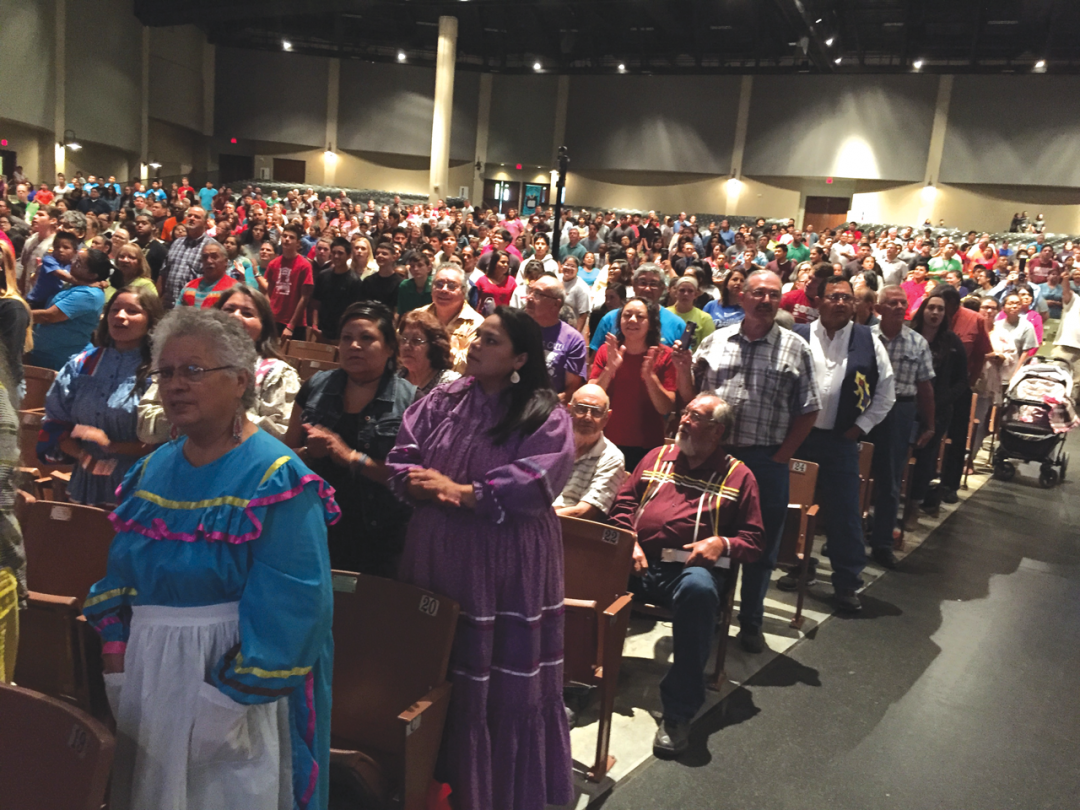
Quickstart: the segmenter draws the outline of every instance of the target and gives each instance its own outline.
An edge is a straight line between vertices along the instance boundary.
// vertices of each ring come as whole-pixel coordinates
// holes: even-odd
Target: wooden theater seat
[[[57,372],[53,370],[34,366],[24,365],[23,369],[26,388],[26,392],[20,405],[21,410],[31,410],[44,409],[47,392],[55,379]]]
[[[359,783],[376,801],[405,810],[424,810],[441,741],[451,690],[446,674],[460,607],[453,600],[410,585],[377,577],[335,570],[333,631],[335,644],[331,730],[331,779],[333,789]]]
[[[81,615],[81,608],[91,586],[105,575],[109,548],[114,534],[107,512],[92,507],[38,500],[25,506],[22,526],[27,560],[28,607],[20,617],[21,628],[15,679],[19,684],[73,704],[98,717],[106,717],[108,712],[101,675],[100,638]]]
[[[614,764],[614,758],[608,755],[612,718],[624,643],[631,613],[631,598],[627,586],[631,571],[635,536],[632,532],[573,517],[561,517],[565,568],[565,607],[564,674],[567,681],[599,686],[600,711],[595,762],[587,774],[591,781],[601,781]]]
[[[0,769],[4,774],[0,803],[3,808],[43,810],[101,810],[113,759],[115,744],[113,736],[105,726],[82,711],[55,699],[25,688],[0,684]]]
[[[331,371],[340,368],[340,364],[335,360],[327,360],[306,358],[299,361],[298,371],[298,375],[302,381],[306,381],[315,374],[321,371]]]
[[[818,464],[791,458],[789,465],[789,505],[776,564],[790,569],[798,578],[796,613],[789,626],[797,629],[802,627],[803,620],[802,612],[806,594],[819,506],[814,502],[818,475]]]
[[[331,344],[327,344],[296,340],[289,340],[285,349],[286,356],[300,360],[310,359],[332,362],[337,361],[337,347]]]

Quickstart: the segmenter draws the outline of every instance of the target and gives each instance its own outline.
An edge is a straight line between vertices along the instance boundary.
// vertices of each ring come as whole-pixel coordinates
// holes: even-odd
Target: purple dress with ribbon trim
[[[563,703],[563,556],[560,525],[551,505],[572,473],[574,442],[568,412],[560,407],[531,435],[516,434],[500,446],[487,434],[506,410],[498,395],[487,396],[471,376],[440,387],[406,410],[396,446],[386,459],[392,470],[391,487],[404,500],[407,471],[417,467],[434,469],[460,483],[473,482],[477,499],[476,510],[429,501],[415,502],[400,571],[401,579],[455,599],[462,607],[448,674],[454,685],[437,776],[452,786],[455,806],[461,810],[542,810],[546,804],[566,804],[573,798],[569,729]]]

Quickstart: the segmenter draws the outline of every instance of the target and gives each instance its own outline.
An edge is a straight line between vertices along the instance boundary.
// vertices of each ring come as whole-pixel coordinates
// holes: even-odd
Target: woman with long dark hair
[[[940,494],[929,486],[934,475],[941,442],[948,430],[952,419],[955,404],[969,389],[966,353],[960,339],[952,330],[946,312],[946,297],[940,288],[931,291],[920,304],[912,320],[911,328],[926,339],[930,347],[935,375],[934,382],[935,418],[934,437],[924,446],[915,450],[916,461],[911,484],[912,502],[920,502],[923,510],[935,516],[940,504]]]
[[[462,608],[448,675],[454,684],[437,777],[453,786],[456,807],[534,810],[569,802],[573,796],[568,724],[562,700],[562,640],[563,568],[560,527],[551,504],[572,473],[574,443],[569,415],[550,386],[540,326],[522,311],[500,306],[481,324],[467,354],[466,377],[435,389],[406,412],[396,446],[387,458],[393,491],[414,506],[399,578],[456,600]]]
[[[48,464],[76,462],[67,494],[73,502],[108,508],[116,503],[116,491],[127,472],[153,446],[140,441],[136,432],[140,397],[148,389],[151,358],[150,333],[164,313],[156,291],[145,288],[125,288],[116,293],[107,305],[94,336],[95,345],[71,358],[59,372],[46,397],[45,416],[37,449],[38,455]]]
[[[719,300],[705,305],[704,312],[712,317],[717,328],[742,322],[745,315],[742,305],[742,289],[747,273],[742,267],[735,267],[727,271],[722,280],[719,288],[720,296]]]
[[[612,415],[604,433],[624,454],[627,470],[633,470],[649,451],[664,442],[664,419],[674,406],[676,383],[676,373],[670,348],[660,345],[661,330],[659,308],[654,301],[632,296],[623,306],[616,320],[618,326],[615,333],[609,333],[595,356],[588,379],[606,390],[611,403]]]

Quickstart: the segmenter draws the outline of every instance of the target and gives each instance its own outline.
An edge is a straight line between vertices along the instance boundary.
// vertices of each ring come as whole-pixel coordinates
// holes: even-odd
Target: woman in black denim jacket
[[[335,498],[342,511],[341,519],[329,528],[329,555],[333,568],[394,578],[411,509],[395,498],[386,485],[388,474],[383,460],[394,445],[405,409],[413,402],[416,387],[396,375],[397,338],[390,310],[378,302],[361,302],[349,306],[341,318],[339,347],[340,369],[318,373],[303,384],[297,396],[285,443],[302,453],[309,466],[336,490]]]

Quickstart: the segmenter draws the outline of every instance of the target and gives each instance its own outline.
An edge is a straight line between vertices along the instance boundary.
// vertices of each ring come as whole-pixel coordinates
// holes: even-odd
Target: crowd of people
[[[795,589],[794,575],[773,576],[789,500],[789,461],[817,462],[836,608],[857,612],[867,559],[892,568],[894,537],[918,513],[902,514],[899,483],[910,451],[916,456],[911,492],[927,514],[958,498],[970,412],[987,413],[1021,364],[1046,343],[1057,360],[1080,374],[1080,243],[1058,251],[1036,238],[1011,245],[971,231],[960,245],[908,227],[863,231],[854,223],[821,233],[786,222],[699,225],[694,216],[572,211],[504,214],[442,204],[381,206],[297,189],[288,192],[134,183],[59,175],[55,186],[17,183],[15,201],[0,199],[0,342],[3,346],[1,437],[20,406],[24,364],[56,370],[36,451],[49,464],[72,464],[70,500],[111,510],[116,532],[106,575],[85,600],[86,617],[102,636],[106,687],[120,737],[112,794],[113,807],[327,805],[332,654],[330,568],[404,580],[455,599],[462,609],[449,670],[454,689],[438,771],[461,810],[565,804],[572,799],[569,716],[562,702],[563,584],[560,515],[610,523],[636,533],[630,591],[674,612],[674,661],[661,686],[664,714],[653,744],[657,755],[676,755],[687,747],[690,722],[704,702],[704,671],[732,561],[742,565],[738,642],[749,655],[764,652],[764,601],[769,588]],[[9,497],[0,496],[0,569],[25,599],[25,564]],[[302,380],[283,348],[296,339],[336,345],[338,366]],[[869,533],[859,513],[859,443],[874,444],[875,504]],[[14,480],[3,462],[0,486]]]

